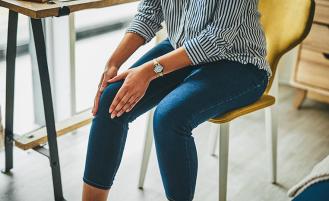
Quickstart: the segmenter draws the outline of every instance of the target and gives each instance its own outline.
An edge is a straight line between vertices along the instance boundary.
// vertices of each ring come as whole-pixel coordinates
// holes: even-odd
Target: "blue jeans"
[[[109,107],[117,92],[123,83],[123,80],[109,84],[103,92],[100,98],[99,110],[92,120],[89,138],[83,181],[92,186],[103,189],[109,189],[113,183],[114,178],[119,167],[126,140],[129,123],[145,112],[156,106],[153,122],[154,136],[157,157],[163,184],[167,198],[172,201],[191,201],[194,196],[198,167],[197,152],[192,134],[193,129],[210,118],[223,115],[229,111],[255,102],[261,97],[268,83],[268,78],[265,70],[261,70],[252,64],[242,64],[234,61],[220,60],[220,61],[185,67],[155,79],[151,81],[146,93],[131,111],[113,119],[110,118]],[[148,61],[174,50],[167,38],[143,55],[131,68],[138,67]]]

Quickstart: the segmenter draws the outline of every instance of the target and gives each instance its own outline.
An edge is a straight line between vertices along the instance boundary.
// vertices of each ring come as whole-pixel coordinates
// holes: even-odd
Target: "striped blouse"
[[[193,65],[225,59],[239,62],[244,64],[251,63],[257,66],[261,69],[265,69],[270,77],[272,74],[269,64],[266,60],[266,42],[263,30],[259,20],[260,14],[257,8],[258,0],[141,0],[138,5],[137,12],[131,22],[127,27],[126,32],[133,32],[142,36],[145,40],[145,44],[149,42],[162,27],[162,23],[164,20],[170,42],[175,49],[182,46],[184,47]]]

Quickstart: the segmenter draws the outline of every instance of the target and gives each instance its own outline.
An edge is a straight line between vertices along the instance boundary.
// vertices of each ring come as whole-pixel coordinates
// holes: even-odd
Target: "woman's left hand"
[[[125,79],[121,87],[118,91],[109,109],[109,113],[111,113],[111,118],[117,117],[121,116],[124,112],[129,112],[137,103],[144,95],[148,87],[150,82],[152,79],[152,75],[150,75],[149,69],[144,66],[138,67],[129,69],[108,80],[109,83],[114,82],[120,80]]]

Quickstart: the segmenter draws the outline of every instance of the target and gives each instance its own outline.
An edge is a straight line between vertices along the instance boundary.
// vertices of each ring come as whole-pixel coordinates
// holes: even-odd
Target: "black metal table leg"
[[[42,95],[44,106],[45,119],[46,123],[47,134],[49,146],[49,155],[50,165],[52,170],[52,174],[54,193],[56,201],[61,201],[65,200],[63,196],[60,168],[58,152],[56,130],[55,123],[53,106],[51,90],[49,74],[46,53],[45,41],[44,36],[42,23],[41,19],[31,19],[32,29],[34,38],[40,79],[41,83]]]
[[[6,88],[5,123],[5,168],[2,172],[7,173],[13,168],[13,128],[14,106],[14,97],[15,63],[16,59],[17,31],[18,13],[11,11],[9,12],[8,29],[7,45],[6,62]]]

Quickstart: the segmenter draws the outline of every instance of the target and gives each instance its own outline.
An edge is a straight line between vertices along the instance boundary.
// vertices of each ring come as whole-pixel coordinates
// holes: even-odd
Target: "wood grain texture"
[[[17,0],[0,0],[0,6],[7,8],[14,11],[36,19],[41,18],[56,16],[58,16],[61,9],[65,7],[69,8],[70,13],[82,10],[96,8],[100,8],[127,3],[134,2],[137,0],[75,0],[66,2],[62,2],[58,0],[54,0],[55,4],[41,3],[32,2]]]
[[[287,190],[297,183],[311,171],[312,167],[329,154],[329,105],[307,99],[300,110],[293,109],[292,104],[295,89],[281,85],[278,102],[279,106],[278,182],[277,186],[268,183],[268,176],[267,155],[265,151],[264,111],[255,112],[237,119],[231,123],[228,178],[228,201],[289,201]],[[145,122],[146,116],[142,116],[130,124],[127,141],[122,161],[109,196],[109,201],[166,201],[159,171],[154,146],[151,155],[149,167],[143,191],[137,188],[139,170],[143,148]],[[15,148],[14,167],[11,175],[0,174],[0,201],[48,201],[53,200],[53,194],[50,169],[48,159],[33,151],[25,151]],[[64,195],[67,200],[76,201],[81,200],[82,178],[90,124],[73,133],[66,135],[58,139],[62,174]],[[198,152],[198,175],[194,201],[218,201],[218,158],[209,155],[209,131],[211,123],[205,122],[192,131]],[[0,151],[0,158],[3,159],[4,153]],[[0,160],[0,166],[3,167],[3,160]]]
[[[56,122],[56,127],[57,135],[58,137],[73,131],[77,129],[90,123],[92,119],[92,115],[90,110],[81,113],[73,116],[70,118],[57,123]],[[15,136],[15,146],[24,150],[32,149],[33,148],[39,145],[41,145],[47,142],[47,136],[46,127],[42,127],[42,128],[34,130],[34,131],[27,133],[21,136]]]
[[[311,49],[315,51],[329,53],[329,26],[325,26],[318,24],[313,24],[311,31],[307,38],[304,40],[303,45],[305,47],[309,49]]]
[[[296,89],[296,94],[294,99],[293,104],[296,109],[300,109],[302,104],[304,101],[306,97],[307,93],[307,91],[302,89]]]
[[[296,64],[293,69],[291,79],[290,81],[291,85],[302,90],[306,90],[308,94],[307,97],[318,101],[329,102],[325,100],[329,99],[329,28],[329,0],[316,0],[316,6],[315,15],[311,31],[307,37],[299,48],[297,56],[297,60]],[[297,96],[295,99],[295,106],[299,107],[302,102],[301,94],[297,94]]]
[[[297,72],[296,81],[314,87],[321,89],[324,91],[329,91],[329,59],[326,59],[323,54],[318,52],[312,51],[306,48],[303,48],[300,53],[300,58],[298,67]]]
[[[307,97],[312,99],[315,100],[327,103],[329,104],[329,96],[324,95],[319,93],[317,93],[314,91],[310,91],[307,95]]]
[[[314,19],[315,22],[326,24],[329,24],[329,1],[327,0],[316,0],[316,9]]]

